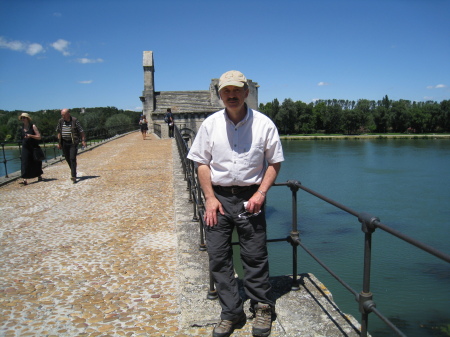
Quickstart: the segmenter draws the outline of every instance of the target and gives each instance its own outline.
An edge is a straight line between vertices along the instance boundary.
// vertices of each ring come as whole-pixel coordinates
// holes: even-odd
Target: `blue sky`
[[[142,57],[145,50],[153,50],[155,65],[155,87],[157,91],[180,90],[208,90],[210,80],[231,69],[239,70],[259,85],[259,102],[266,103],[276,98],[281,102],[287,98],[309,102],[318,99],[381,99],[385,95],[394,100],[403,99],[414,101],[434,100],[439,102],[450,97],[450,0],[280,0],[276,1],[152,0],[0,0],[0,110],[31,110],[111,106],[121,109],[138,110],[143,109],[139,98],[143,89]]]

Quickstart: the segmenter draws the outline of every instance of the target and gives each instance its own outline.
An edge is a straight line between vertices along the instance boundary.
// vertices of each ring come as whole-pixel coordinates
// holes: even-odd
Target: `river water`
[[[283,140],[285,159],[276,182],[297,180],[305,186],[358,212],[367,212],[379,218],[382,223],[411,237],[449,254],[450,196],[450,140],[374,139],[370,140]],[[440,331],[450,328],[450,265],[441,260],[405,243],[377,228],[373,235],[372,246],[371,288],[378,309],[409,336],[450,336]],[[358,293],[362,290],[364,235],[356,218],[299,189],[298,194],[298,226],[302,242]],[[289,188],[283,186],[270,189],[267,203],[268,238],[280,238],[288,236],[291,229],[291,205]],[[305,252],[299,247],[298,273],[309,272],[317,276],[332,293],[335,301],[344,312],[351,314],[360,321],[358,306],[353,295],[344,288]],[[291,247],[285,243],[270,243],[269,247],[271,276],[292,274]],[[369,331],[374,336],[394,336],[375,314],[370,314]]]

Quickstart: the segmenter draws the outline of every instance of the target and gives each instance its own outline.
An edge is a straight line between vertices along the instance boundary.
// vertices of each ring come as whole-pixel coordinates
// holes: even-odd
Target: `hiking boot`
[[[213,337],[227,337],[231,335],[235,328],[242,328],[245,324],[246,320],[246,316],[244,312],[241,312],[243,313],[236,318],[232,320],[220,320],[217,324],[213,331]]]
[[[264,337],[269,336],[271,332],[272,316],[272,309],[270,305],[262,303],[258,303],[254,308],[254,319],[252,331],[253,336]]]

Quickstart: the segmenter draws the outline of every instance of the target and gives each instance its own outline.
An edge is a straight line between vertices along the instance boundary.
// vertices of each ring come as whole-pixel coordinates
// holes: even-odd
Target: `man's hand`
[[[217,224],[218,220],[217,219],[217,213],[219,212],[223,215],[225,214],[222,205],[216,197],[210,197],[206,199],[206,201],[204,219],[207,226],[212,227]]]
[[[257,191],[254,194],[248,201],[246,208],[247,211],[251,213],[258,213],[261,209],[263,205],[265,198],[261,193]]]

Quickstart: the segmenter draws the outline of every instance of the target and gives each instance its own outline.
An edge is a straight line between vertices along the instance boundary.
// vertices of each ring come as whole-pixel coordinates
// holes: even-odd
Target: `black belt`
[[[257,189],[258,185],[242,186],[226,186],[214,185],[214,188],[220,190],[233,194],[239,194],[244,192],[248,190],[253,188]]]

